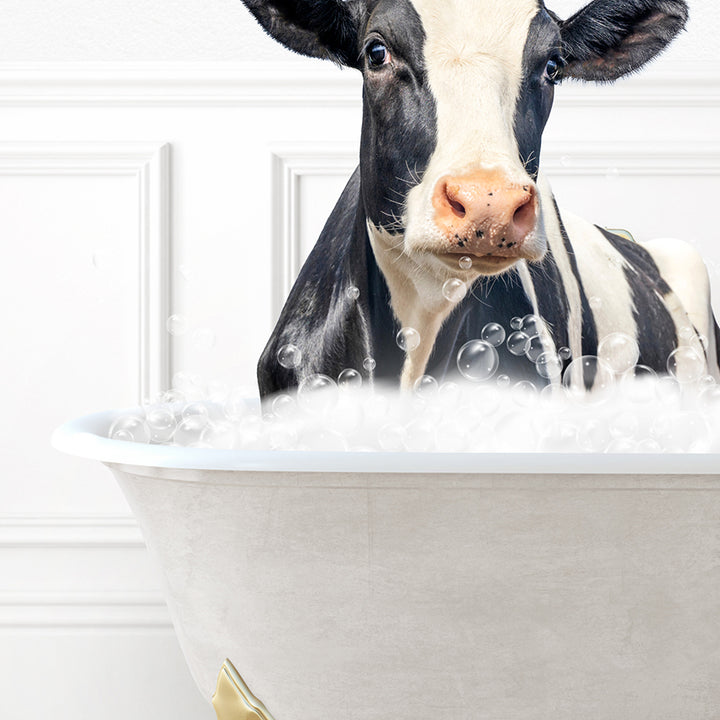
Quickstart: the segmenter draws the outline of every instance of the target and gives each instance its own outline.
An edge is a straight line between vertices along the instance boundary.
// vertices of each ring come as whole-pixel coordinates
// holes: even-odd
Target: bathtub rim
[[[565,453],[501,453],[377,452],[253,451],[226,450],[143,444],[110,439],[103,434],[117,417],[139,408],[130,409],[100,411],[67,421],[53,432],[50,442],[55,449],[71,455],[117,465],[174,469],[309,473],[330,472],[338,473],[457,474],[599,475],[606,474],[641,475],[720,475],[720,453],[619,454]]]

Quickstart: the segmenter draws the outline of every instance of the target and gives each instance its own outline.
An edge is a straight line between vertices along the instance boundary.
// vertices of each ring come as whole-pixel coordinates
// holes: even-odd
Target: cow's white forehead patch
[[[408,193],[406,209],[406,238],[411,246],[434,234],[430,199],[436,182],[445,175],[467,172],[485,166],[500,166],[511,180],[527,181],[514,132],[514,116],[523,77],[523,55],[531,22],[539,10],[538,0],[411,0],[422,22],[425,35],[424,52],[428,82],[436,101],[437,141],[421,183]]]
[[[426,36],[424,52],[429,83],[437,102],[438,149],[452,163],[451,154],[460,152],[464,155],[517,155],[514,137],[514,113],[523,75],[523,53],[531,21],[539,9],[538,0],[411,0],[421,19]],[[475,158],[468,157],[471,164]]]

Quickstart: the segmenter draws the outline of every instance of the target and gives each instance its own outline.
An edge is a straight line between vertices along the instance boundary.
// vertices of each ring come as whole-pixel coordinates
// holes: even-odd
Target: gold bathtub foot
[[[215,693],[212,699],[212,703],[215,709],[218,720],[274,720],[262,703],[251,692],[231,662],[226,659],[219,674]]]

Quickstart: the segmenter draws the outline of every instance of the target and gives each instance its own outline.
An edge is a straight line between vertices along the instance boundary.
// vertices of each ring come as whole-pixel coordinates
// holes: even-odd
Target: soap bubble
[[[683,384],[696,382],[704,375],[706,370],[705,361],[703,357],[691,347],[683,346],[677,348],[668,356],[667,365],[667,370],[679,383]]]
[[[363,361],[363,367],[368,373],[372,372],[376,367],[376,361],[371,357],[366,357]]]
[[[630,412],[622,412],[609,418],[609,432],[615,438],[631,438],[635,437],[639,429],[639,421],[636,415]]]
[[[505,388],[510,386],[511,379],[508,375],[504,374],[499,374],[496,379],[496,385],[501,388]]]
[[[484,326],[481,332],[481,339],[498,348],[505,340],[506,336],[506,331],[499,323],[491,322]]]
[[[173,444],[181,446],[188,446],[201,441],[202,434],[209,422],[207,415],[189,415],[180,421],[173,435]]]
[[[520,407],[528,407],[534,404],[538,393],[537,389],[534,384],[526,380],[515,382],[511,389],[511,396],[513,401]]]
[[[520,327],[517,329],[520,329],[530,337],[541,334],[545,329],[544,321],[539,316],[532,314],[528,314],[521,319]]]
[[[195,329],[192,334],[192,343],[197,349],[204,350],[209,350],[216,344],[216,336],[214,330],[204,327]]]
[[[601,309],[603,305],[603,301],[601,297],[595,296],[591,296],[588,298],[588,302],[591,309],[597,310]]]
[[[578,427],[572,422],[562,418],[558,418],[547,424],[543,431],[539,449],[546,452],[577,452],[578,448]]]
[[[656,373],[649,367],[642,365],[637,365],[624,372],[620,379],[620,385],[621,395],[626,398],[631,402],[637,404],[645,404],[653,401],[655,397],[655,389]]]
[[[177,426],[177,422],[174,414],[167,407],[154,407],[148,408],[146,412],[146,422],[149,429],[152,442],[163,443],[170,441]]]
[[[399,452],[405,450],[406,434],[406,428],[402,425],[398,423],[386,423],[379,428],[377,434],[378,442],[382,450],[386,452]]]
[[[440,450],[444,452],[461,452],[467,450],[469,441],[467,423],[462,419],[450,417],[446,422],[436,425],[435,430],[435,446]]]
[[[210,447],[217,449],[233,449],[236,444],[236,428],[234,424],[227,421],[215,421],[207,424],[203,429],[200,436],[200,441]]]
[[[137,415],[123,415],[115,420],[112,424],[108,432],[108,437],[115,440],[120,440],[141,443],[146,443],[150,442],[151,436],[151,432],[144,418]]]
[[[606,453],[617,453],[622,454],[637,453],[637,445],[631,438],[614,438],[608,445],[605,450]]]
[[[562,374],[563,366],[562,360],[560,358],[556,353],[549,351],[545,352],[542,352],[537,358],[535,362],[537,372],[541,377],[549,379],[558,377]]]
[[[292,414],[296,407],[295,399],[290,395],[286,393],[282,393],[274,396],[271,406],[273,414],[279,418],[287,417]]]
[[[316,373],[304,378],[299,385],[297,394],[298,402],[303,408],[312,413],[316,413],[323,412],[332,407],[337,401],[337,393],[338,389],[336,383],[329,377],[323,374]]]
[[[640,352],[638,344],[636,340],[627,334],[619,332],[614,332],[605,336],[598,345],[598,355],[611,369],[616,375],[620,375],[636,365]]]
[[[339,373],[337,383],[340,388],[344,389],[359,388],[362,384],[362,375],[356,370],[352,368],[346,368]]]
[[[420,343],[420,335],[418,331],[411,327],[405,327],[398,332],[396,338],[397,345],[405,352],[410,352],[416,349]]]
[[[423,398],[429,398],[438,393],[439,386],[437,380],[433,377],[429,375],[423,375],[415,381],[413,388],[416,395]]]
[[[523,331],[515,331],[508,336],[506,343],[507,348],[513,355],[520,356],[524,355],[530,345],[530,339]]]
[[[286,344],[279,349],[277,357],[279,364],[286,369],[293,369],[298,367],[302,360],[302,352],[298,347],[292,344]]]
[[[445,402],[451,403],[454,407],[456,401],[460,400],[462,393],[462,389],[458,383],[451,381],[445,381],[438,387],[438,396]]]
[[[173,388],[162,392],[158,395],[156,404],[170,404],[168,405],[184,402],[187,398],[179,389]]]
[[[471,340],[461,347],[457,355],[457,366],[462,376],[473,382],[481,382],[490,378],[496,372],[499,362],[498,353],[492,345],[482,340]]]
[[[458,261],[459,267],[464,270],[468,270],[472,268],[473,261],[471,257],[467,256],[461,256]]]
[[[236,387],[229,392],[223,404],[223,412],[226,418],[231,421],[236,422],[250,413],[251,407],[248,399],[250,394],[245,387]]]
[[[445,281],[442,287],[442,293],[446,300],[453,303],[458,303],[464,298],[467,292],[467,288],[464,282],[458,278],[452,278]]]
[[[558,355],[562,360],[566,360],[572,358],[572,352],[569,347],[563,346],[558,349]]]
[[[655,397],[660,400],[664,407],[679,406],[681,401],[683,392],[680,384],[673,376],[663,376],[658,378],[654,384]]]
[[[551,382],[543,387],[540,392],[540,397],[550,403],[564,400],[565,396],[565,391],[564,386]]]
[[[541,354],[546,352],[544,344],[540,336],[538,334],[533,336],[529,337],[529,343],[525,353],[526,357],[532,362],[536,363]]]
[[[237,445],[238,449],[265,449],[267,446],[267,429],[266,424],[259,415],[255,414],[245,415],[238,423],[237,434]]]
[[[410,452],[423,452],[434,451],[436,444],[436,424],[429,418],[421,416],[411,421],[407,426],[407,430],[404,436],[404,449]]]
[[[274,420],[271,424],[267,436],[270,449],[274,450],[285,451],[293,449],[296,445],[298,441],[298,434],[296,429],[287,423]]]
[[[511,319],[510,323],[510,327],[514,330],[520,330],[522,327],[523,319],[520,317],[516,316]]]
[[[596,356],[586,355],[572,361],[567,367],[563,375],[563,384],[569,392],[571,397],[589,402],[598,402],[605,399],[606,392],[612,387],[614,376],[612,370],[603,360]]]
[[[652,438],[644,438],[638,442],[636,448],[636,452],[641,453],[650,454],[659,453],[663,452],[663,449],[657,441]]]
[[[654,437],[662,448],[671,452],[697,452],[706,451],[710,441],[708,425],[701,413],[694,411],[663,413],[656,417],[652,429]]]
[[[591,417],[582,422],[578,432],[578,442],[581,449],[585,452],[601,453],[605,451],[612,439],[607,423],[604,419]]]
[[[183,335],[187,332],[189,325],[188,320],[182,315],[178,314],[174,314],[167,317],[166,326],[167,332],[172,336],[179,336]]]
[[[356,286],[350,285],[345,292],[346,297],[350,300],[357,300],[360,295],[360,290]]]
[[[209,417],[209,410],[207,405],[202,402],[192,402],[187,404],[182,408],[181,415],[182,418],[187,418],[193,416],[201,416],[207,418]]]
[[[694,329],[691,325],[684,325],[679,329],[678,334],[679,338],[688,341],[692,339],[697,335]]]
[[[305,444],[305,449],[313,451],[334,452],[344,452],[348,450],[348,444],[344,437],[338,432],[334,430],[326,428],[316,428],[312,432],[301,434],[300,442]]]
[[[702,406],[711,411],[716,412],[720,409],[720,386],[713,384],[713,385],[705,387],[702,391],[700,398],[700,402]]]

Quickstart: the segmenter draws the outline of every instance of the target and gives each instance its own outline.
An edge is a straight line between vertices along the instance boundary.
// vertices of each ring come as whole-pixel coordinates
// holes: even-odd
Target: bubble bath
[[[278,394],[262,407],[246,388],[210,392],[197,382],[165,394],[166,402],[154,402],[118,418],[107,432],[110,438],[145,443],[231,450],[524,453],[529,452],[598,453],[720,453],[720,386],[707,378],[684,384],[671,377],[658,377],[634,367],[620,378],[607,373],[599,390],[582,394],[561,384],[548,385],[540,391],[527,381],[512,384],[499,377],[495,383],[438,382],[428,375],[421,378],[412,394],[379,387],[362,387],[360,373],[348,368],[337,382],[323,375],[310,375],[295,394]],[[591,358],[582,358],[587,366],[601,362]]]

